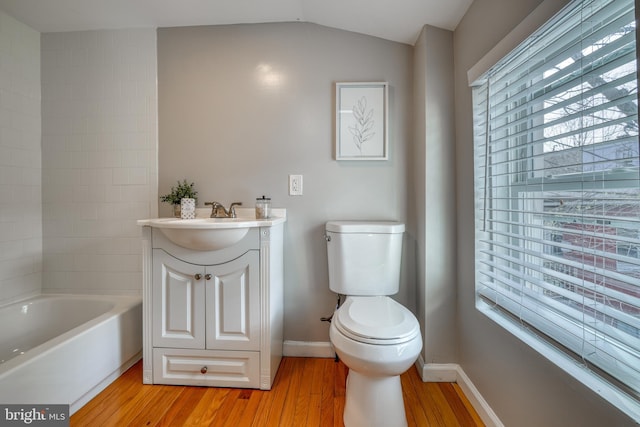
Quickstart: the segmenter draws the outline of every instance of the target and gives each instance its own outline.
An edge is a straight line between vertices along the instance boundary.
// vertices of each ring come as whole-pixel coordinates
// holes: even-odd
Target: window
[[[475,156],[476,238],[476,307],[640,421],[640,208],[639,141],[635,13],[633,0],[576,0],[473,83]]]

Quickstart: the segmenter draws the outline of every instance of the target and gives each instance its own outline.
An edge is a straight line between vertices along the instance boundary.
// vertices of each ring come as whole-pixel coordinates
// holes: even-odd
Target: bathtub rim
[[[26,363],[37,358],[44,357],[73,337],[86,334],[100,325],[106,322],[113,317],[120,315],[137,305],[142,303],[141,295],[90,294],[46,293],[41,293],[36,295],[32,295],[28,297],[5,304],[0,305],[0,310],[9,306],[23,304],[28,301],[43,299],[64,299],[87,300],[106,300],[114,302],[114,306],[109,310],[97,316],[86,322],[80,324],[63,333],[32,348],[27,351],[22,355],[17,356],[0,365],[0,382],[6,376]]]

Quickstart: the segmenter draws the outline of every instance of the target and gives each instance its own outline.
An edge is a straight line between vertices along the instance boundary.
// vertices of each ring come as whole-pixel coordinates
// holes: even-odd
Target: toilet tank
[[[399,283],[403,235],[405,227],[402,223],[387,221],[328,221],[325,227],[327,246],[330,290],[339,294],[359,296],[392,295],[397,293],[399,289]]]

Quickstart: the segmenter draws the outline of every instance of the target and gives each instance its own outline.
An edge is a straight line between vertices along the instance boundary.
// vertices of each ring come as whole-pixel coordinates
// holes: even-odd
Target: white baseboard
[[[421,377],[424,382],[457,382],[459,365],[455,364],[425,364],[421,354],[415,364],[415,365]]]
[[[421,355],[416,363],[416,367],[424,382],[454,382],[458,384],[469,401],[487,427],[504,427],[504,425],[497,416],[463,370],[458,364],[429,364],[425,363]]]
[[[500,420],[462,369],[459,364],[441,364],[425,363],[421,354],[415,364],[419,374],[424,382],[454,382],[458,384],[471,404],[487,427],[504,427],[504,425]],[[283,355],[291,357],[302,357],[335,358],[335,353],[330,342],[314,342],[292,341],[284,341],[283,350]]]
[[[464,372],[461,367],[458,366],[458,377],[456,381],[469,401],[483,421],[487,427],[504,427],[504,425],[468,377]]]
[[[283,346],[283,355],[291,357],[305,357],[328,358],[335,358],[335,353],[330,343],[331,342],[311,342],[291,341],[285,340]]]

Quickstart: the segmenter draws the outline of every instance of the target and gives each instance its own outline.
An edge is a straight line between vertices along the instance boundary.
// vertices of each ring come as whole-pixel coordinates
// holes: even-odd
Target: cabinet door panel
[[[227,263],[207,268],[206,272],[212,275],[211,279],[207,282],[206,296],[207,300],[206,328],[207,334],[206,344],[208,349],[258,350],[260,345],[260,315],[259,292],[259,259],[257,251],[250,251],[239,258]]]
[[[205,340],[204,324],[205,320],[205,284],[202,267],[185,263],[172,257],[160,250],[154,250],[153,273],[158,279],[154,279],[153,298],[153,346],[160,347],[204,348]]]

